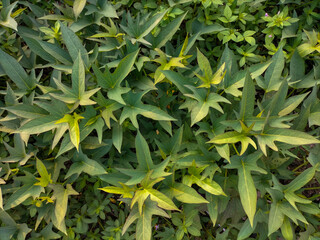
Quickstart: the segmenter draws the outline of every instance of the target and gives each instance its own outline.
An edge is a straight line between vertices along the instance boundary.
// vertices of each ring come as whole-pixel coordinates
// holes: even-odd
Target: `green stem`
[[[307,160],[306,162],[303,163],[298,166],[294,169],[292,171],[295,173],[297,173],[297,170],[304,166],[308,164]]]
[[[309,90],[307,87],[306,90],[305,88],[302,92],[301,90],[301,94],[302,94]]]
[[[315,190],[320,189],[320,185],[319,187],[316,187],[304,188],[304,190]]]
[[[235,144],[232,144],[232,145],[238,156],[240,156],[240,155],[236,147],[235,148]]]
[[[98,223],[100,227],[104,230],[105,230],[103,226],[100,221],[99,219],[98,222]]]
[[[210,88],[211,88],[210,86],[207,90],[206,99],[207,102],[209,95],[211,91]]]
[[[224,184],[224,188],[223,188],[225,192],[226,187],[226,183],[228,174],[228,170],[226,168],[225,173],[225,177]]]
[[[287,97],[288,98],[289,97],[294,93],[295,89],[293,89]]]
[[[209,235],[214,239],[216,239],[206,227],[205,229],[206,231],[208,235]]]
[[[320,197],[320,194],[317,194],[313,196],[307,199],[312,200],[313,200]]]

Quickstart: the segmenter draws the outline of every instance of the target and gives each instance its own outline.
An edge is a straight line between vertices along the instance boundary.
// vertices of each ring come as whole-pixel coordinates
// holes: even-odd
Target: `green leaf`
[[[72,117],[70,114],[67,114],[62,118],[55,122],[55,124],[64,123],[68,123],[69,129],[69,133],[71,141],[73,144],[77,149],[78,151],[80,140],[80,133],[78,121],[81,119],[85,118],[81,116],[75,113],[74,113]]]
[[[244,133],[240,133],[235,131],[230,131],[232,132],[227,132],[216,136],[207,143],[211,143],[218,144],[234,143],[241,142],[242,148],[241,146],[241,151],[240,155],[242,155],[246,150],[249,144],[251,144],[255,149],[257,148],[255,142],[249,137]]]
[[[238,72],[238,65],[235,54],[233,52],[228,46],[229,45],[226,45],[219,62],[218,68],[224,64],[226,65],[226,72],[224,80],[222,83],[224,87],[230,86],[232,82],[233,78],[232,76]]]
[[[125,103],[126,101],[126,106],[124,107],[120,117],[120,124],[122,124],[123,123],[125,119],[129,118],[134,126],[134,127],[139,128],[139,126],[137,120],[137,115],[142,115],[148,118],[159,121],[173,121],[177,120],[173,118],[172,117],[162,110],[154,106],[145,104],[144,105],[141,101],[142,96],[147,93],[145,92],[135,93],[131,91],[124,96]]]
[[[18,130],[18,131],[22,133],[33,134],[37,134],[49,131],[57,127],[58,126],[54,123],[62,116],[58,116],[54,117],[51,115],[43,117],[34,119],[21,126]]]
[[[1,61],[0,62],[0,66],[9,77],[17,86],[19,89],[24,90],[31,90],[35,88],[36,84],[35,79],[29,76],[28,75],[22,67],[17,61],[17,60],[12,57],[0,49],[0,57]]]
[[[14,141],[14,147],[9,146],[8,144],[4,142],[5,147],[9,153],[11,155],[7,157],[1,159],[1,162],[10,163],[19,162],[19,164],[20,166],[25,165],[28,160],[35,154],[31,153],[28,153],[27,155],[25,148],[25,144],[22,139],[21,134],[15,134],[13,139]]]
[[[16,105],[2,108],[20,117],[28,119],[33,119],[45,116],[49,113],[48,112],[41,108],[37,106],[25,104],[20,104]]]
[[[68,53],[58,45],[43,41],[37,40],[37,41],[43,49],[55,59],[66,65],[72,65],[72,59]]]
[[[310,202],[307,204],[302,204],[298,203],[297,206],[299,210],[300,211],[311,214],[315,214],[316,215],[320,214],[320,210],[318,206],[317,205],[317,204]]]
[[[161,209],[157,207],[155,202],[148,200],[147,200],[144,205],[143,211],[140,215],[137,206],[133,208],[130,213],[122,229],[122,235],[126,232],[128,228],[134,221],[138,219],[138,221],[136,227],[136,239],[147,240],[151,240],[151,236],[152,228],[151,230],[152,215],[156,215],[165,217],[169,218],[169,216],[166,212]]]
[[[115,146],[119,153],[121,153],[121,149],[123,137],[123,130],[121,125],[117,123],[114,126],[113,124],[112,133],[112,137],[113,145]]]
[[[283,223],[281,227],[281,232],[283,236],[286,240],[293,240],[294,238],[294,232],[291,224],[288,218],[286,217],[285,216]]]
[[[62,37],[71,57],[74,62],[76,62],[77,58],[79,58],[79,51],[80,53],[81,59],[83,60],[86,67],[87,69],[89,66],[89,59],[87,51],[76,34],[69,28],[60,22],[59,22],[62,34]]]
[[[223,144],[225,145],[216,145],[215,147],[218,153],[221,157],[225,159],[229,162],[230,162],[230,150],[228,144]]]
[[[238,175],[239,179],[238,186],[240,197],[241,202],[244,209],[249,219],[251,226],[252,227],[253,227],[253,223],[256,210],[257,200],[257,194],[253,179],[250,173],[250,169],[248,169],[243,161],[241,161],[242,167],[238,169]]]
[[[42,229],[40,233],[41,233],[42,236],[46,239],[57,239],[61,238],[61,236],[53,231],[52,229],[52,225],[54,224],[50,223],[46,226],[46,227]]]
[[[301,57],[304,57],[310,54],[316,50],[317,49],[316,47],[318,36],[317,38],[317,33],[314,29],[312,32],[309,32],[305,30],[304,31],[307,36],[309,41],[304,43],[300,45],[297,49]]]
[[[112,88],[116,87],[114,86],[119,86],[120,84],[123,80],[130,72],[135,62],[137,56],[139,52],[139,49],[129,54],[124,58],[121,60],[117,68],[112,75],[112,79],[113,83]]]
[[[285,99],[287,95],[288,89],[288,84],[286,80],[283,80],[277,92],[276,93],[273,97],[269,104],[265,107],[265,111],[269,113],[269,116],[277,116],[285,102]]]
[[[230,160],[231,160],[231,163],[225,166],[224,167],[224,168],[229,169],[242,169],[244,163],[244,165],[248,171],[254,171],[258,172],[262,174],[267,174],[267,172],[263,169],[259,167],[258,166],[256,162],[257,162],[257,160],[261,158],[263,154],[259,151],[255,151],[254,153],[247,155],[241,156],[233,155]]]
[[[268,236],[269,236],[276,231],[282,226],[284,218],[284,216],[281,210],[280,209],[280,204],[282,203],[272,203],[271,206],[269,214],[268,227]]]
[[[86,4],[86,0],[75,0],[73,4],[73,12],[76,18],[78,18],[78,17],[84,8]]]
[[[0,227],[0,234],[3,240],[11,240],[13,236],[16,232],[17,230],[17,226],[3,226],[5,227]],[[1,25],[1,21],[0,23]]]
[[[168,158],[163,161],[157,165],[154,165],[151,156],[149,148],[147,143],[139,131],[138,131],[135,142],[136,152],[138,164],[138,167],[135,169],[128,169],[118,168],[118,170],[126,175],[131,177],[131,179],[125,183],[128,185],[131,185],[140,183],[147,175],[147,174],[151,174],[150,178],[156,179],[162,177],[167,176],[171,174],[164,171],[166,167],[169,162],[170,158]]]
[[[135,204],[136,203],[138,202],[138,206],[140,215],[142,214],[142,210],[143,210],[144,203],[149,196],[151,194],[145,189],[141,190],[135,191],[135,194],[131,202],[130,207],[132,208]]]
[[[95,75],[97,79],[98,85],[105,89],[112,88],[113,84],[112,76],[107,66],[106,67],[105,71],[103,74],[101,71],[97,66],[93,64],[92,67],[92,68],[94,71]]]
[[[69,88],[64,85],[59,81],[54,78],[54,80],[59,89],[65,94],[63,95],[62,95],[54,93],[50,93],[51,96],[64,102],[69,104],[78,103],[81,105],[91,105],[96,103],[89,98],[99,90],[98,88],[87,91],[85,91],[85,71],[82,59],[79,52],[74,64],[72,68],[72,89]]]
[[[320,126],[320,111],[318,112],[314,112],[310,114],[309,119],[308,117],[309,125],[310,127],[314,125]]]
[[[288,216],[297,226],[298,224],[298,220],[306,224],[308,224],[307,220],[305,218],[298,210],[293,208],[288,202],[284,202],[280,204],[280,209],[284,215]]]
[[[300,197],[293,192],[289,191],[286,191],[284,194],[284,196],[288,201],[291,205],[292,206],[296,209],[298,209],[296,205],[296,203],[309,204],[313,203],[312,202],[311,200],[304,198]]]
[[[306,170],[305,170],[297,177],[287,185],[286,186],[286,190],[285,188],[284,192],[292,192],[296,191],[300,189],[310,181],[313,177],[315,173],[315,167],[311,167]]]
[[[250,45],[254,46],[256,43],[256,41],[254,37],[245,37],[245,39]]]
[[[156,62],[162,65],[158,67],[153,75],[154,81],[154,85],[155,85],[165,79],[165,77],[162,72],[165,70],[169,70],[169,69],[177,67],[181,68],[185,68],[185,65],[180,61],[182,61],[187,57],[180,55],[177,57],[170,57],[170,59],[168,62],[166,54],[159,49],[155,49],[155,50],[159,55],[159,57],[154,60]]]
[[[193,85],[193,82],[191,82],[191,79],[183,76],[180,74],[179,73],[168,70],[164,71],[162,71],[166,78],[175,85],[176,85],[179,90],[182,94],[186,94],[190,93],[190,89],[185,86],[189,85]]]
[[[203,119],[205,117],[206,117],[209,112],[210,107],[215,109],[223,113],[223,109],[221,107],[218,103],[219,102],[230,103],[227,99],[215,93],[211,93],[207,94],[207,91],[204,89],[198,89],[192,86],[185,86],[187,87],[194,93],[192,94],[184,94],[184,95],[196,100],[197,100],[198,103],[194,105],[190,106],[191,110],[191,126]],[[186,106],[184,105],[179,108],[185,108]]]
[[[22,186],[24,187],[19,188],[19,190],[13,193],[6,202],[4,206],[4,210],[7,210],[15,207],[24,202],[27,198],[32,197],[34,198],[39,196],[42,191],[43,193],[43,187],[34,185],[33,184],[29,184],[27,185]]]
[[[159,121],[176,121],[176,119],[172,117],[167,113],[162,110],[158,107],[151,105],[141,105],[141,109],[139,109],[140,105],[138,103],[137,105],[137,109],[135,109],[142,112],[140,114],[147,118],[148,118]]]
[[[252,234],[256,227],[256,221],[254,221],[254,225],[252,227],[249,220],[250,219],[247,219],[242,226],[237,237],[237,240],[249,239],[247,238]]]
[[[299,116],[297,117],[293,123],[293,129],[301,131],[305,131],[305,129],[307,125],[309,116],[310,116],[311,107],[316,100],[317,102],[317,97],[318,89],[317,85],[314,85],[314,86],[311,93],[308,97],[304,102],[304,103],[301,107],[301,111],[299,112]]]
[[[226,195],[223,191],[219,184],[214,181],[209,181],[211,180],[207,179],[202,180],[194,176],[192,176],[193,181],[200,187],[206,191],[214,195],[222,195],[226,196]]]
[[[16,32],[17,30],[17,23],[12,16],[12,12],[15,6],[17,5],[18,1],[15,2],[7,6],[3,4],[3,8],[1,10],[1,16],[0,25],[14,29]],[[10,1],[9,2],[10,4]]]
[[[38,172],[40,176],[41,177],[36,179],[40,181],[39,182],[34,184],[34,185],[38,185],[44,187],[48,186],[48,184],[52,183],[51,174],[48,174],[48,172],[45,166],[42,162],[42,161],[37,158],[36,161],[36,167]]]
[[[0,210],[3,209],[3,199],[1,187],[0,188]],[[2,183],[3,179],[0,179],[1,184],[4,184]]]
[[[154,166],[152,160],[150,153],[150,151],[148,145],[146,141],[143,137],[139,131],[138,132],[135,141],[136,150],[138,163],[141,168],[147,171],[149,171]]]
[[[105,106],[104,104],[105,109],[103,110],[101,114],[106,124],[109,129],[111,128],[110,121],[111,118],[116,121],[118,121],[117,120],[114,115],[113,112],[117,110],[123,106],[117,102],[110,100]],[[99,94],[101,92],[98,92],[98,96]]]
[[[216,84],[216,85],[221,83],[222,79],[223,80],[226,73],[225,68],[225,63],[223,63],[219,68],[212,76],[209,80],[211,85]]]
[[[5,211],[2,209],[0,209],[0,218],[2,222],[2,224],[4,224],[8,226],[16,226],[17,224],[13,218]]]
[[[308,93],[293,96],[287,99],[282,109],[278,114],[279,116],[283,116],[288,114],[295,110],[304,99],[310,92],[306,92]]]
[[[237,97],[242,95],[242,92],[237,89],[244,86],[244,83],[247,72],[247,70],[243,70],[235,73],[231,80],[227,82],[224,79],[225,85],[225,92],[233,95]],[[248,69],[253,80],[254,79],[259,79],[258,77],[262,75],[264,71],[268,68],[271,63],[271,61],[267,61],[267,62],[256,64],[249,67]],[[259,81],[256,82],[259,84]]]
[[[54,63],[56,62],[56,59],[44,49],[39,42],[41,41],[36,39],[32,38],[22,35],[22,36],[24,40],[27,44],[31,50],[43,59],[49,62]]]
[[[298,145],[313,144],[320,143],[320,141],[310,135],[306,133],[290,129],[272,129],[265,131],[266,132],[258,135],[254,135],[257,137],[259,145],[266,156],[266,146],[268,146],[273,149],[273,150],[278,151],[278,149],[274,143],[276,141],[286,143],[292,145]]]
[[[75,93],[79,100],[81,99],[81,95],[84,93],[85,89],[85,70],[80,52],[79,51],[78,57],[74,60],[74,64],[72,68],[72,87]]]
[[[298,81],[303,79],[305,75],[305,62],[296,49],[293,55],[292,56],[290,63],[290,82],[293,82]]]
[[[210,34],[220,32],[224,30],[226,30],[226,28],[217,23],[212,23],[214,24],[206,25],[201,25],[204,26],[201,30],[201,34]]]
[[[280,48],[272,58],[272,62],[266,71],[265,75],[266,91],[267,92],[278,90],[279,86],[280,86],[281,82],[280,80],[283,69],[284,68],[285,60],[282,48]]]
[[[240,118],[243,122],[247,117],[251,117],[253,115],[255,100],[255,87],[252,79],[249,72],[247,71],[245,79],[244,85],[241,102],[240,103]]]
[[[205,203],[210,203],[200,195],[197,192],[197,191],[190,187],[184,184],[175,182],[173,186],[170,187],[170,190],[175,198],[181,202],[186,203],[196,204]]]
[[[99,133],[101,132],[104,125],[103,119],[99,118],[92,124],[90,125],[85,125],[86,123],[85,121],[81,121],[80,124],[79,128],[80,130],[80,142],[84,140],[95,128],[99,137]],[[71,140],[70,139],[70,134],[66,136],[65,136],[62,142],[58,153],[56,157],[58,157],[62,154],[70,150],[75,147]],[[85,113],[84,116],[87,115],[91,114],[89,113]],[[86,117],[84,118],[88,119],[91,117],[87,118]],[[90,111],[89,109],[88,112]]]
[[[141,39],[147,35],[159,24],[161,20],[167,12],[167,10],[160,13],[156,14],[151,18],[146,21],[143,26],[142,25],[140,30],[139,28],[140,33],[138,37],[137,35],[137,39]]]
[[[79,153],[76,153],[73,159],[73,163],[69,169],[65,177],[65,180],[74,174],[80,175],[83,171],[84,172],[92,176],[107,174],[107,173],[102,165],[96,161],[88,158],[86,154],[83,153],[80,148]]]
[[[11,87],[9,83],[7,83],[7,89],[6,94],[4,98],[6,106],[10,106],[17,105],[18,103],[16,96]],[[4,72],[3,74],[5,74]]]
[[[26,176],[22,178],[22,180],[25,184],[16,191],[9,197],[5,203],[4,208],[3,208],[5,211],[15,207],[19,205],[24,202],[24,201],[30,197],[31,197],[35,198],[39,196],[41,192],[44,192],[44,187],[33,185],[37,182],[35,177],[31,174],[27,172],[25,172]]]
[[[118,18],[118,16],[116,12],[115,7],[107,1],[103,1],[99,2],[99,11],[97,11],[105,17],[110,18]]]
[[[208,212],[211,220],[213,224],[213,226],[215,226],[218,216],[219,208],[218,210],[219,204],[218,197],[217,197],[214,195],[208,194],[207,200],[209,201],[208,205]]]
[[[183,135],[183,127],[181,127],[175,132],[174,136],[166,140],[167,141],[160,142],[156,140],[156,144],[158,145],[159,149],[167,155],[173,155],[179,152],[181,146]]]
[[[185,17],[187,13],[185,13],[177,17],[163,28],[154,40],[153,47],[154,48],[160,48],[163,46],[172,38],[179,28],[180,25]]]
[[[140,212],[139,214],[138,207],[136,206],[132,209],[131,209],[130,213],[126,220],[125,224],[123,226],[122,231],[122,235],[124,235],[124,234],[132,223],[140,217]],[[155,202],[154,205],[156,205],[156,204]],[[154,206],[156,207],[158,206]],[[146,227],[148,227],[147,225]]]
[[[71,195],[78,195],[79,193],[74,190],[70,184],[67,184],[65,189],[62,185],[58,185],[54,184],[56,185],[51,185],[49,186],[53,189],[53,193],[52,197],[55,201],[55,208],[54,212],[57,222],[57,223],[60,227],[61,225],[64,221],[67,211],[68,205],[68,197]]]
[[[262,154],[259,150],[249,155],[241,157],[239,156],[233,156],[229,165],[225,166],[226,169],[231,169],[238,168],[238,177],[239,179],[238,184],[238,188],[240,196],[241,203],[248,217],[251,226],[254,230],[256,224],[254,220],[256,211],[257,201],[257,194],[253,179],[251,175],[251,171],[256,171],[263,174],[267,173],[265,170],[257,166],[257,160],[261,158]]]
[[[232,15],[232,11],[228,5],[226,5],[224,11],[224,16],[228,19],[230,19]]]
[[[208,78],[212,76],[212,71],[211,66],[209,61],[199,50],[198,48],[197,51],[197,61],[200,68],[205,77]]]
[[[64,123],[66,124],[61,124],[57,125],[54,138],[52,144],[51,149],[54,149],[55,147],[59,142],[63,136],[66,131],[67,131],[69,127],[68,124]]]
[[[38,19],[43,20],[47,20],[62,21],[70,22],[74,21],[73,16],[72,18],[70,17],[66,17],[66,16],[54,14],[50,14],[50,15],[43,16]]]
[[[130,88],[117,86],[117,87],[110,89],[107,94],[108,94],[109,99],[116,101],[121,104],[123,105],[127,105],[126,104],[123,99],[122,96],[122,94],[128,93],[131,89]]]
[[[17,236],[17,240],[25,240],[27,235],[33,230],[27,227],[29,226],[25,223],[22,224],[19,224],[18,227],[19,231]]]
[[[129,187],[124,184],[120,183],[122,187],[117,187],[109,186],[111,187],[98,188],[101,190],[109,193],[120,194],[121,194],[123,198],[133,198],[133,194],[136,188],[134,187]]]
[[[157,202],[159,207],[168,210],[174,210],[179,211],[179,210],[173,202],[172,200],[162,193],[156,190],[151,188],[146,188],[148,189],[144,189],[150,194],[150,199],[153,201]]]

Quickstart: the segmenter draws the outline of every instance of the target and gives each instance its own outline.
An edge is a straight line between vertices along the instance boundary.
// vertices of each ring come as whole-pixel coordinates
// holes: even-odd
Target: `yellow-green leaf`
[[[73,4],[73,12],[76,18],[78,18],[78,17],[82,11],[85,6],[86,2],[86,0],[75,0]]]
[[[238,188],[242,205],[249,219],[251,226],[253,226],[253,222],[256,210],[257,198],[257,194],[253,179],[251,175],[249,170],[246,167],[242,159],[241,161],[242,167],[238,169],[238,178],[239,176]]]

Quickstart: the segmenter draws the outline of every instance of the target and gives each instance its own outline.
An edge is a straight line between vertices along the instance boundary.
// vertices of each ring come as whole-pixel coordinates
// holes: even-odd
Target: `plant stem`
[[[297,170],[304,166],[308,164],[307,160],[306,162],[303,163],[298,166],[294,169],[292,170],[294,173],[298,173]]]
[[[320,186],[316,187],[303,188],[305,189],[303,190],[315,190],[320,189]]]
[[[232,144],[232,145],[236,152],[239,157],[240,155],[236,147],[235,148],[235,144]]]

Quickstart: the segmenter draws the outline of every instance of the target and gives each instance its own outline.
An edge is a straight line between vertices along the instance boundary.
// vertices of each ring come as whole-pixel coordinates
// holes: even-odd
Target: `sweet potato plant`
[[[247,239],[290,239],[313,240],[320,239],[320,157],[320,92],[320,64],[319,1],[295,0],[125,0],[113,1],[101,0],[19,1],[1,0],[0,5],[0,226],[0,240],[101,239],[109,240],[190,239],[198,240]]]

